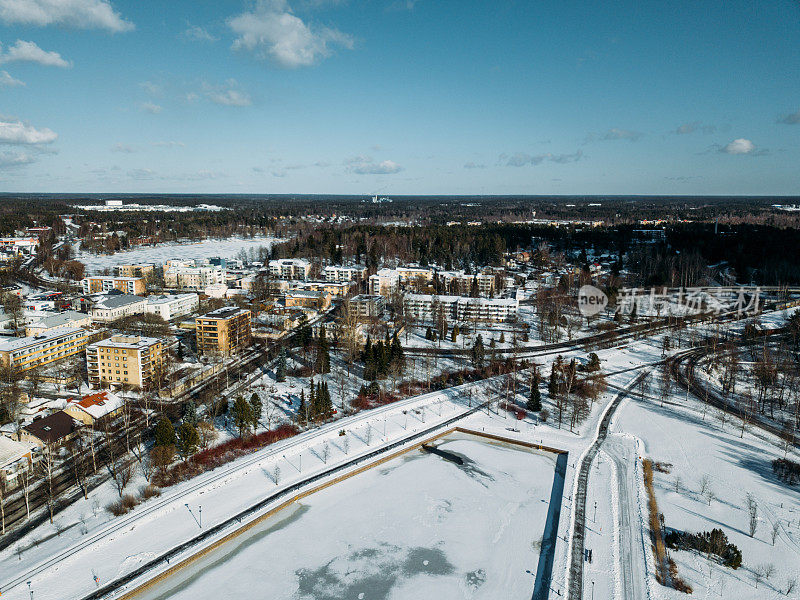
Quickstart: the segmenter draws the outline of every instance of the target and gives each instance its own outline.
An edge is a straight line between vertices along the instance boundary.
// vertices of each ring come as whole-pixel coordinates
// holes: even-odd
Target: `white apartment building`
[[[190,314],[199,309],[199,296],[195,293],[184,293],[186,294],[168,295],[152,295],[147,298],[147,304],[145,308],[146,313],[157,314],[167,321]]]
[[[107,323],[128,316],[145,313],[148,302],[146,298],[140,296],[125,294],[106,296],[101,299],[92,307],[90,312],[93,322],[98,322]]]
[[[369,278],[369,295],[380,295],[385,297],[389,297],[399,290],[399,284],[400,282],[399,275],[394,269],[383,268]]]
[[[475,274],[468,274],[462,271],[441,271],[436,274],[437,278],[444,286],[450,294],[465,296],[470,296],[474,287],[476,287],[478,295],[484,297],[492,297],[495,290],[495,275],[483,273]]]
[[[309,278],[311,269],[311,263],[305,259],[297,258],[289,258],[285,259],[280,259],[269,261],[269,270],[271,277],[278,279],[291,280],[305,280]]]
[[[446,319],[465,322],[485,322],[498,323],[516,321],[519,302],[515,299],[503,299],[473,298],[460,296],[416,294],[407,294],[404,298],[404,310],[406,318],[419,322],[433,322],[440,310]]]
[[[226,272],[224,268],[220,266],[171,266],[164,270],[164,281],[166,287],[185,290],[200,291],[211,285],[225,283],[226,277]]]
[[[325,275],[325,280],[329,282],[345,282],[354,281],[359,282],[365,280],[367,276],[367,268],[363,266],[348,266],[330,265],[325,267],[324,271]]]

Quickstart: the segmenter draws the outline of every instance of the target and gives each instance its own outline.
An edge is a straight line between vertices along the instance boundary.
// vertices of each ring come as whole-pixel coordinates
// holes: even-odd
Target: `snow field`
[[[461,466],[418,449],[302,499],[299,503],[266,520],[244,536],[228,543],[186,570],[143,593],[142,600],[164,598],[201,600],[222,597],[244,597],[262,582],[269,582],[271,599],[298,598],[472,598],[525,597],[531,594],[552,481],[554,457],[454,434],[437,441],[437,447],[466,458]]]

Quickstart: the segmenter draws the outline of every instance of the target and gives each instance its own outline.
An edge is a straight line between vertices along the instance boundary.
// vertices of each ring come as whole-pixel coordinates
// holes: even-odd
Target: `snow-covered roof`
[[[24,442],[20,442],[12,440],[8,437],[0,436],[0,468],[16,461],[30,453],[31,449],[31,444]]]
[[[82,397],[80,401],[71,402],[72,405],[82,410],[88,414],[94,419],[99,419],[109,414],[122,407],[123,403],[122,399],[108,390],[88,395]]]

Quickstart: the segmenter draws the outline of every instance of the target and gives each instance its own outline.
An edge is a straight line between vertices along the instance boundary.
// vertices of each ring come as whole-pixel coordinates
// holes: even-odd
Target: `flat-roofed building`
[[[327,310],[331,303],[331,297],[330,293],[322,291],[298,290],[288,290],[284,296],[285,304],[286,308],[293,307],[310,308],[319,311]]]
[[[162,339],[151,337],[116,335],[92,344],[86,348],[87,368],[89,376],[89,383],[94,387],[120,387],[124,384],[136,389],[145,389],[153,385],[164,365],[165,344]]]
[[[351,281],[360,282],[367,279],[367,268],[359,265],[351,266],[330,265],[325,267],[324,272],[326,281],[333,282],[347,282]]]
[[[0,341],[0,362],[7,367],[12,367],[20,372],[51,363],[82,352],[90,341],[90,334],[83,328],[63,327],[54,329],[40,335],[18,338],[8,338]]]
[[[85,277],[81,282],[84,294],[107,292],[117,290],[126,294],[137,295],[146,293],[146,283],[144,277],[134,277],[122,276],[118,277],[104,276],[93,276],[89,277]]]
[[[24,442],[16,441],[4,436],[0,436],[0,477],[3,481],[5,491],[11,490],[20,485],[19,480],[20,475],[26,471],[30,470],[32,466],[32,448],[34,445],[28,442]]]
[[[114,265],[114,274],[119,277],[129,277],[144,278],[146,279],[154,273],[156,268],[155,264],[151,263],[143,263],[139,264],[134,264]]]
[[[251,341],[251,311],[236,307],[223,307],[210,312],[195,319],[197,348],[199,354],[215,354],[230,355],[236,353],[250,345]]]
[[[483,273],[473,274],[468,274],[463,271],[441,271],[435,275],[447,293],[454,295],[492,297],[495,290],[495,275]]]
[[[147,297],[147,304],[145,308],[145,313],[157,314],[167,321],[190,314],[198,310],[199,306],[199,296],[195,293],[184,293],[186,294],[168,295],[152,295]]]
[[[369,277],[369,291],[370,295],[380,295],[386,297],[390,296],[399,290],[399,286],[400,280],[399,275],[395,270],[384,268]]]
[[[467,322],[488,322],[492,323],[511,322],[517,320],[518,304],[517,299],[500,299],[480,298],[446,295],[408,294],[404,298],[404,311],[406,318],[420,322],[433,322],[441,313],[446,319]]]
[[[377,295],[360,294],[348,299],[347,302],[349,309],[359,321],[369,321],[380,318],[383,314],[385,306],[385,300],[383,296]]]
[[[308,281],[304,282],[298,282],[294,289],[329,293],[332,297],[345,297],[356,284],[357,283],[348,281],[339,282],[317,281]]]
[[[278,259],[269,261],[269,271],[271,276],[276,279],[295,280],[305,281],[309,278],[311,269],[311,264],[308,260],[299,258],[287,258],[285,259]]]
[[[198,291],[203,291],[206,287],[217,284],[224,284],[226,279],[226,270],[221,265],[208,265],[206,266],[171,266],[165,269],[164,274],[164,282],[166,287],[183,290]]]

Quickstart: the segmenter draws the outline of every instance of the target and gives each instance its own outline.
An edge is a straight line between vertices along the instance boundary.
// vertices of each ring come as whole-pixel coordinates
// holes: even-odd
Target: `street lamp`
[[[595,583],[594,580],[591,581],[592,585],[592,600],[594,599],[594,587]]]
[[[31,581],[27,581],[27,585],[29,589],[30,597],[31,600],[33,600],[33,591],[31,588]]]
[[[199,526],[202,530],[202,507],[200,504],[199,509]]]

